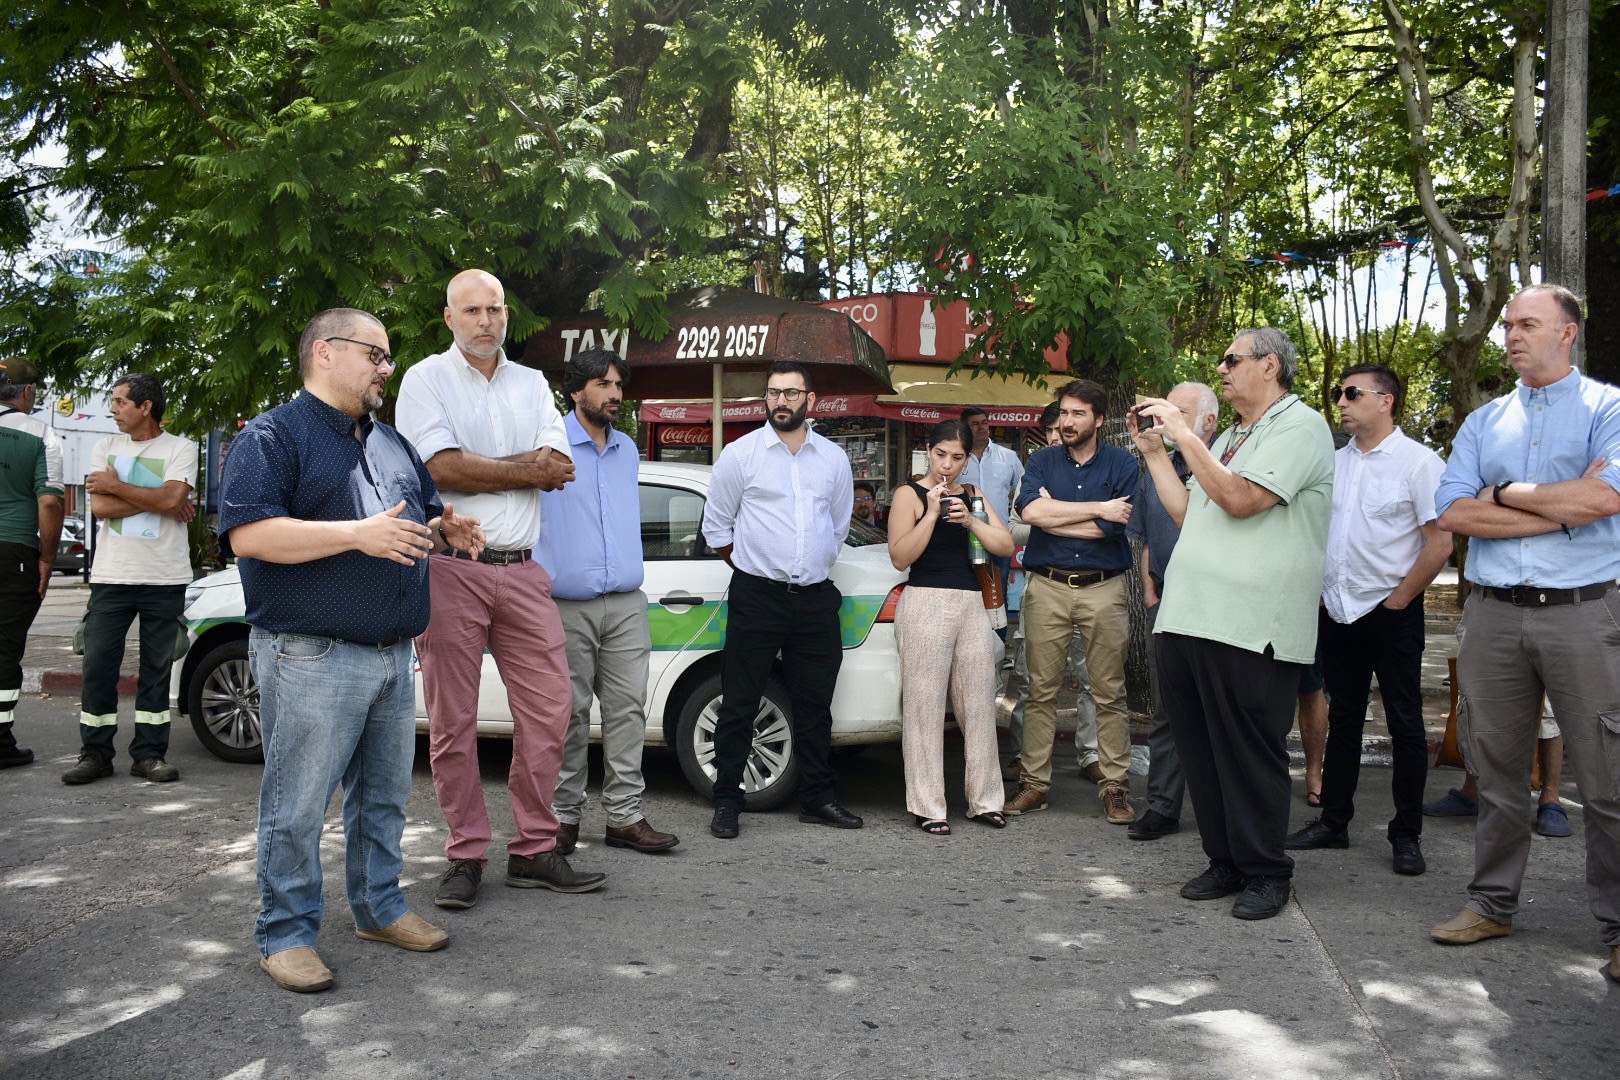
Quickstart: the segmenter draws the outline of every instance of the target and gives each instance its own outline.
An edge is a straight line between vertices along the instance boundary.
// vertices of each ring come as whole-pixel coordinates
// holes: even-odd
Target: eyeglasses
[[[1393,397],[1394,395],[1386,392],[1354,386],[1340,387],[1335,386],[1331,389],[1332,400],[1337,401],[1340,397],[1353,402],[1359,399],[1362,395],[1373,394]]]
[[[363,341],[334,336],[323,340],[342,342],[356,345],[368,351],[369,362],[375,366],[392,366],[393,360],[391,353],[379,346]]]
[[[855,496],[853,501],[857,503],[869,503],[875,501],[874,497],[870,496]]]
[[[806,391],[799,388],[791,388],[781,389],[769,387],[765,390],[765,395],[768,400],[782,400],[791,405],[796,403],[805,395]]]
[[[1242,359],[1259,359],[1268,354],[1238,353],[1227,353],[1220,358],[1216,365],[1217,371],[1223,366],[1229,370],[1233,369]]]

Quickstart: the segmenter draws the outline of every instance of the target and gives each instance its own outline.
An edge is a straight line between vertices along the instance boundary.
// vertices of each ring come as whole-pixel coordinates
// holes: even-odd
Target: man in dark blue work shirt
[[[411,638],[426,627],[429,615],[427,553],[446,542],[475,554],[484,544],[479,524],[442,507],[433,481],[413,448],[391,428],[371,420],[393,365],[384,328],[372,315],[353,309],[332,309],[314,317],[299,341],[303,393],[250,422],[231,445],[222,480],[221,542],[240,562],[254,672],[260,691],[265,762],[259,806],[257,877],[261,903],[255,934],[263,969],[283,988],[300,992],[325,990],[333,978],[314,949],[323,909],[320,839],[326,807],[340,782],[344,788],[347,890],[358,936],[417,952],[445,947],[449,936],[409,911],[398,881],[403,862],[401,846],[414,750],[414,697]]]
[[[1099,764],[1102,774],[1097,787],[1109,822],[1130,825],[1135,816],[1128,794],[1129,731],[1125,702],[1124,657],[1130,635],[1124,575],[1132,563],[1125,530],[1138,477],[1137,463],[1129,452],[1101,442],[1100,433],[1107,411],[1107,392],[1096,382],[1081,379],[1070,382],[1059,390],[1059,445],[1037,451],[1028,461],[1017,505],[1022,521],[1032,526],[1023,561],[1029,576],[1022,610],[1030,681],[1021,763],[1020,789],[1005,807],[1009,815],[1045,809],[1050,782],[1056,695],[1064,676],[1070,640],[1076,626],[1082,632],[1097,710]]]

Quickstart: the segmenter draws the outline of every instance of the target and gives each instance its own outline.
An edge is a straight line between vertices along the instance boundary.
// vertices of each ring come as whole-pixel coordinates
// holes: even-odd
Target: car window
[[[847,546],[860,547],[887,543],[887,532],[882,528],[857,519],[852,519],[850,530],[845,542]]]
[[[645,560],[655,560],[717,557],[703,540],[701,526],[705,504],[704,496],[687,489],[642,482],[640,486],[640,502],[643,555]]]

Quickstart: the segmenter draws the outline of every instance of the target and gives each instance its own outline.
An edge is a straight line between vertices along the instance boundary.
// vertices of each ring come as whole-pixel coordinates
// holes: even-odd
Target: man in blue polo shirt
[[[1028,461],[1017,503],[1021,520],[1032,526],[1024,557],[1028,577],[1023,612],[1030,682],[1022,747],[1020,789],[1006,805],[1006,814],[1020,814],[1045,809],[1050,785],[1056,697],[1064,676],[1069,645],[1075,626],[1082,632],[1097,712],[1100,796],[1108,822],[1128,826],[1135,818],[1128,791],[1129,736],[1125,697],[1124,657],[1130,635],[1124,574],[1132,562],[1125,530],[1138,477],[1136,461],[1129,452],[1101,442],[1100,434],[1107,412],[1107,392],[1100,384],[1081,378],[1059,389],[1059,445],[1038,450]]]
[[[403,864],[401,845],[415,744],[411,640],[428,622],[427,554],[447,543],[476,554],[484,546],[477,520],[460,518],[440,502],[435,485],[415,451],[395,430],[372,420],[393,365],[382,323],[368,313],[343,307],[319,313],[303,332],[299,349],[304,392],[250,422],[232,443],[222,478],[221,546],[239,558],[254,672],[259,687],[265,756],[259,811],[257,876],[261,902],[255,933],[263,969],[285,990],[325,991],[334,979],[314,948],[323,911],[320,841],[327,806],[338,784],[343,785],[348,895],[358,937],[423,952],[444,948],[449,935],[409,911],[398,881]]]
[[[1615,718],[1620,696],[1620,666],[1615,643],[1620,604],[1615,585],[1620,562],[1620,391],[1574,370],[1571,353],[1581,325],[1581,301],[1561,285],[1538,285],[1519,292],[1503,312],[1508,359],[1521,378],[1513,391],[1470,414],[1459,430],[1435,499],[1442,528],[1472,537],[1464,573],[1473,584],[1458,632],[1459,736],[1479,790],[1474,873],[1463,910],[1430,930],[1434,941],[1462,946],[1510,934],[1531,844],[1524,769],[1535,753],[1543,693],[1551,700],[1582,798],[1587,852],[1587,896],[1610,956],[1605,974],[1620,982],[1620,739]]]
[[[610,350],[587,350],[572,356],[565,368],[561,387],[576,407],[563,419],[575,469],[575,480],[559,490],[540,492],[542,525],[536,554],[552,581],[552,592],[566,637],[573,708],[552,808],[559,822],[557,851],[566,856],[576,848],[586,793],[591,702],[600,702],[604,772],[602,797],[607,815],[606,844],[654,854],[677,846],[679,837],[652,829],[644,814],[642,762],[646,724],[644,707],[651,650],[640,526],[637,448],[631,439],[612,425],[621,408],[630,365]]]

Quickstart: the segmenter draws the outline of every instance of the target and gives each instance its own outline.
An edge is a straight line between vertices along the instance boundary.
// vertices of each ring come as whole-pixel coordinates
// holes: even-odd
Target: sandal
[[[992,811],[973,816],[972,819],[993,828],[999,829],[1007,827],[1007,818],[1001,813]]]
[[[1305,800],[1308,806],[1315,808],[1320,808],[1322,804],[1320,791],[1308,791]]]
[[[923,831],[933,835],[948,835],[952,832],[949,823],[941,819],[928,819],[914,815],[914,819],[918,827]]]

